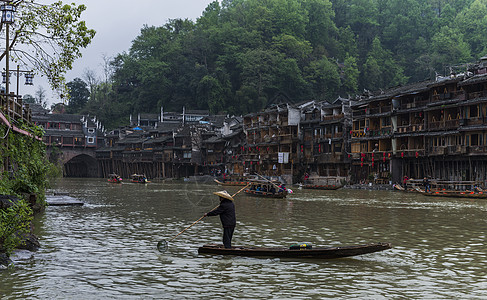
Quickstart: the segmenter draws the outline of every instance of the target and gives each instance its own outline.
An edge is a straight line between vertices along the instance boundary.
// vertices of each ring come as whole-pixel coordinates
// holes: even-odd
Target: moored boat
[[[114,174],[109,174],[108,178],[108,182],[113,183],[122,183],[122,179],[119,175],[112,173]]]
[[[444,197],[465,198],[486,199],[487,199],[487,194],[483,193],[484,192],[464,191],[435,191],[429,192],[421,191],[419,192],[426,196],[439,197]]]
[[[355,245],[349,246],[331,247],[309,248],[299,248],[297,249],[281,248],[249,247],[245,246],[237,246],[226,249],[223,245],[213,244],[204,245],[198,249],[198,253],[203,254],[228,255],[245,256],[275,257],[284,258],[304,258],[327,259],[333,259],[367,254],[386,250],[392,248],[391,243],[372,243],[374,244]]]
[[[336,190],[342,187],[342,185],[340,181],[340,178],[334,177],[311,177],[307,179],[306,179],[302,185],[302,188],[307,189],[333,190]]]

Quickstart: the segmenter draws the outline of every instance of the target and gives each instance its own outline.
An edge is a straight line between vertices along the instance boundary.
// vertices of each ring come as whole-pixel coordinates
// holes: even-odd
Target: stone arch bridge
[[[96,148],[86,147],[57,147],[47,146],[47,155],[51,161],[57,161],[63,165],[63,177],[90,177],[94,178],[100,176],[99,171],[98,163],[96,159]]]

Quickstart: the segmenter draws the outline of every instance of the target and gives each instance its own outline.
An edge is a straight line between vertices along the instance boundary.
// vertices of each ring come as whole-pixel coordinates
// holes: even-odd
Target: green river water
[[[335,191],[301,190],[293,186],[294,193],[284,199],[268,199],[252,198],[240,193],[235,200],[238,221],[233,240],[233,245],[274,246],[288,246],[297,242],[307,242],[315,246],[351,245],[378,242],[391,242],[393,249],[351,258],[327,260],[232,257],[198,255],[197,248],[206,243],[220,243],[222,230],[218,217],[206,218],[169,243],[168,252],[157,252],[156,245],[161,238],[168,240],[218,204],[218,198],[211,193],[223,188],[216,185],[178,182],[152,182],[146,185],[127,183],[121,185],[109,184],[103,179],[61,179],[54,188],[84,202],[85,206],[49,207],[35,219],[35,226],[42,248],[36,253],[21,252],[14,256],[15,267],[0,271],[0,299],[7,299],[324,299],[487,299],[487,248],[485,244],[487,224],[487,200],[478,200],[428,197],[413,193],[340,189]],[[230,193],[236,192],[239,187],[227,187]]]

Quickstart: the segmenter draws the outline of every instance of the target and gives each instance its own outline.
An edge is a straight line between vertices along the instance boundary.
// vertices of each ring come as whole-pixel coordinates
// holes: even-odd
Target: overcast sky
[[[68,82],[77,77],[82,78],[83,73],[88,69],[96,71],[98,77],[102,78],[102,70],[103,56],[112,57],[119,53],[129,50],[131,43],[139,34],[144,24],[151,26],[162,26],[170,19],[182,18],[196,20],[212,0],[139,0],[135,1],[119,0],[63,0],[64,3],[84,4],[87,8],[82,15],[88,27],[94,29],[97,33],[91,44],[83,52],[83,57],[74,63],[73,70],[68,72],[66,76]],[[49,104],[60,102],[50,90],[49,86],[44,79],[37,76],[34,80],[34,87],[22,86],[20,93],[34,95],[40,84],[48,92]],[[55,2],[50,0],[39,0],[38,3],[47,4]]]

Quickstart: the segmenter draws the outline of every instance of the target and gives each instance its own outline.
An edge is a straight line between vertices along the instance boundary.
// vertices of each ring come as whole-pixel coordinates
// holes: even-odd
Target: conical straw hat
[[[232,201],[234,201],[233,197],[226,191],[224,190],[222,191],[215,192],[212,194],[218,195],[216,196],[222,197],[226,199],[228,199]]]

